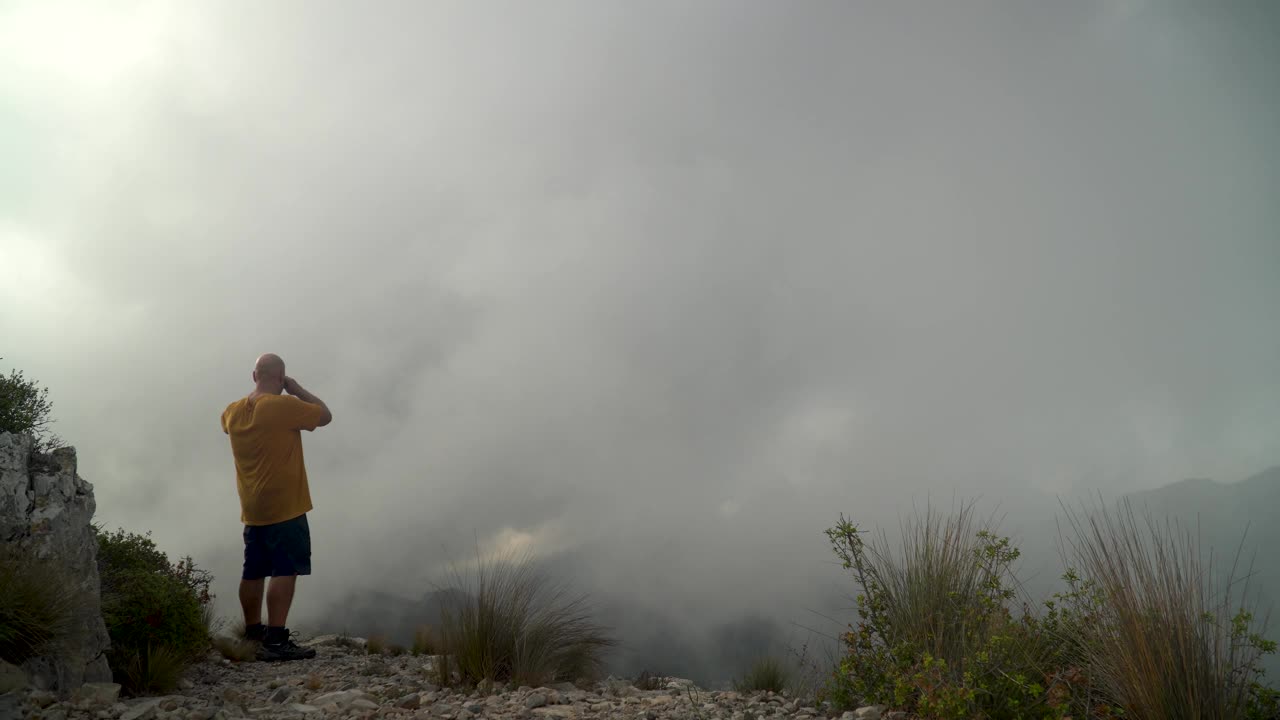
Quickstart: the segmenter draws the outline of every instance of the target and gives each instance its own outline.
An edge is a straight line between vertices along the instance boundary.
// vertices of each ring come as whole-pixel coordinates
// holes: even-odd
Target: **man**
[[[255,389],[246,397],[229,404],[220,421],[231,442],[244,527],[245,555],[239,595],[244,615],[247,638],[259,642],[258,657],[266,662],[313,658],[316,650],[295,645],[285,625],[294,594],[297,576],[310,574],[310,536],[306,515],[312,508],[304,462],[300,430],[312,431],[331,422],[332,415],[326,404],[285,374],[285,364],[278,355],[265,354],[257,359],[253,373]],[[262,625],[262,606],[265,588],[268,624]]]

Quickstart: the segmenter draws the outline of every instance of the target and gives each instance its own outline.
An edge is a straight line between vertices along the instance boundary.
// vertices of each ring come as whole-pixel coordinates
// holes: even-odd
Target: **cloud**
[[[399,4],[127,5],[115,11],[20,2],[0,14],[9,43],[0,43],[0,113],[18,161],[0,169],[0,331],[5,359],[52,388],[60,435],[76,444],[105,522],[154,531],[162,547],[203,558],[222,578],[234,578],[239,550],[231,462],[216,416],[247,388],[252,358],[269,349],[335,410],[335,424],[305,438],[315,498],[316,572],[302,618],[355,586],[416,593],[448,561],[480,542],[561,554],[584,584],[645,607],[685,607],[690,616],[788,612],[826,602],[842,581],[827,561],[821,531],[841,510],[889,524],[915,499],[975,495],[1031,504],[1042,492],[1139,489],[1186,476],[1243,477],[1280,457],[1280,392],[1273,380],[1280,344],[1266,313],[1279,299],[1280,246],[1275,243],[1278,107],[1256,21],[1191,22],[1178,10],[1140,12],[1100,34],[1101,3],[989,13],[980,9],[706,3]],[[1160,39],[1169,27],[1195,40],[1171,67]]]

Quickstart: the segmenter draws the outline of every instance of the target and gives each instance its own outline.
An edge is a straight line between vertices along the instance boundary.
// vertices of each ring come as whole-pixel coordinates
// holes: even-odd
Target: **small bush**
[[[734,688],[740,692],[769,692],[780,693],[792,687],[794,680],[794,674],[788,666],[778,658],[770,656],[765,656],[755,660],[743,677],[734,681]]]
[[[367,654],[374,655],[381,655],[386,652],[388,644],[387,638],[383,635],[372,635],[367,640],[365,647]]]
[[[28,553],[23,553],[15,545],[0,543],[0,658],[16,665],[44,653],[66,638],[72,630],[75,613],[82,600],[74,590],[74,584],[59,567],[37,560]]]
[[[661,675],[652,673],[646,669],[640,672],[632,682],[633,686],[642,691],[649,691],[658,690],[663,687],[663,679]]]
[[[462,591],[450,593],[442,609],[441,641],[443,653],[452,656],[462,682],[477,683],[488,680],[536,686],[552,682],[572,681],[599,675],[603,653],[615,643],[602,627],[591,621],[584,596],[570,596],[564,586],[554,584],[527,558],[479,559],[473,579],[454,571],[454,585]]]
[[[842,637],[848,649],[828,692],[839,706],[854,706],[861,702],[891,705],[939,718],[1017,718],[1047,703],[1034,654],[1046,645],[1031,641],[1039,635],[1028,622],[1014,620],[1010,607],[1016,582],[1011,569],[1020,554],[990,523],[978,522],[970,504],[946,517],[929,508],[922,517],[907,519],[898,547],[892,547],[884,534],[868,544],[861,530],[842,517],[838,525],[827,532],[835,554],[854,575],[860,591],[856,599],[859,616],[857,627]]]
[[[133,694],[167,690],[170,676],[197,658],[210,646],[208,604],[212,597],[208,590],[212,578],[186,558],[173,566],[148,536],[118,531],[109,534],[98,530],[99,549],[98,560],[102,586],[102,611],[112,645],[108,661],[124,688]]]
[[[861,592],[857,597],[858,624],[842,637],[846,650],[826,690],[835,705],[885,704],[934,719],[1042,720],[1136,718],[1165,719],[1276,720],[1277,694],[1261,683],[1260,658],[1276,649],[1258,628],[1231,572],[1218,586],[1212,564],[1202,564],[1198,544],[1190,535],[1147,519],[1144,525],[1126,504],[1116,515],[1103,510],[1085,517],[1071,515],[1068,559],[1081,569],[1065,572],[1066,591],[1055,594],[1037,614],[1024,604],[1014,612],[1016,579],[1011,570],[1019,552],[989,525],[974,523],[968,506],[946,520],[931,513],[907,523],[897,552],[884,540],[864,542],[861,530],[843,518],[827,534],[844,567],[852,571]]]
[[[62,445],[62,441],[48,430],[53,421],[51,417],[52,404],[48,396],[49,388],[42,388],[33,380],[26,379],[21,371],[13,369],[7,377],[0,374],[0,432],[15,433],[29,432],[35,440],[34,451],[39,452],[50,452]]]
[[[397,657],[402,656],[408,653],[408,649],[403,645],[396,643],[390,643],[387,647],[385,653],[393,657]]]

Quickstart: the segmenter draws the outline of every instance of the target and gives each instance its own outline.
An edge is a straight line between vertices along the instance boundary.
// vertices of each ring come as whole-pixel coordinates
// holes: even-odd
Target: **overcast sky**
[[[914,500],[981,496],[1011,503],[1052,493],[1146,488],[1191,476],[1236,480],[1280,462],[1280,6],[1270,2],[687,2],[33,2],[0,2],[0,360],[50,387],[60,435],[79,450],[81,474],[95,485],[101,522],[152,532],[170,553],[190,552],[219,575],[222,599],[233,600],[241,541],[232,461],[217,419],[226,404],[249,391],[253,358],[268,350],[283,355],[290,374],[332,406],[336,421],[304,439],[312,487],[316,574],[298,598],[302,618],[353,586],[415,592],[443,559],[479,544],[573,554],[592,588],[660,605],[776,611],[807,602],[814,585],[841,586],[821,536],[841,510],[868,524],[892,523]]]

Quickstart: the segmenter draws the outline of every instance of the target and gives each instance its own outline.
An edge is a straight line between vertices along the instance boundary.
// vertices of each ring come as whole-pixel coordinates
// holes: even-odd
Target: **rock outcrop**
[[[92,485],[78,476],[75,448],[67,447],[46,455],[33,453],[33,438],[26,434],[0,433],[0,542],[19,554],[61,570],[78,602],[70,636],[46,656],[28,659],[22,666],[34,687],[65,695],[85,683],[112,680],[105,655],[110,641],[101,613],[100,586],[96,557],[98,545],[90,523],[96,508]]]

